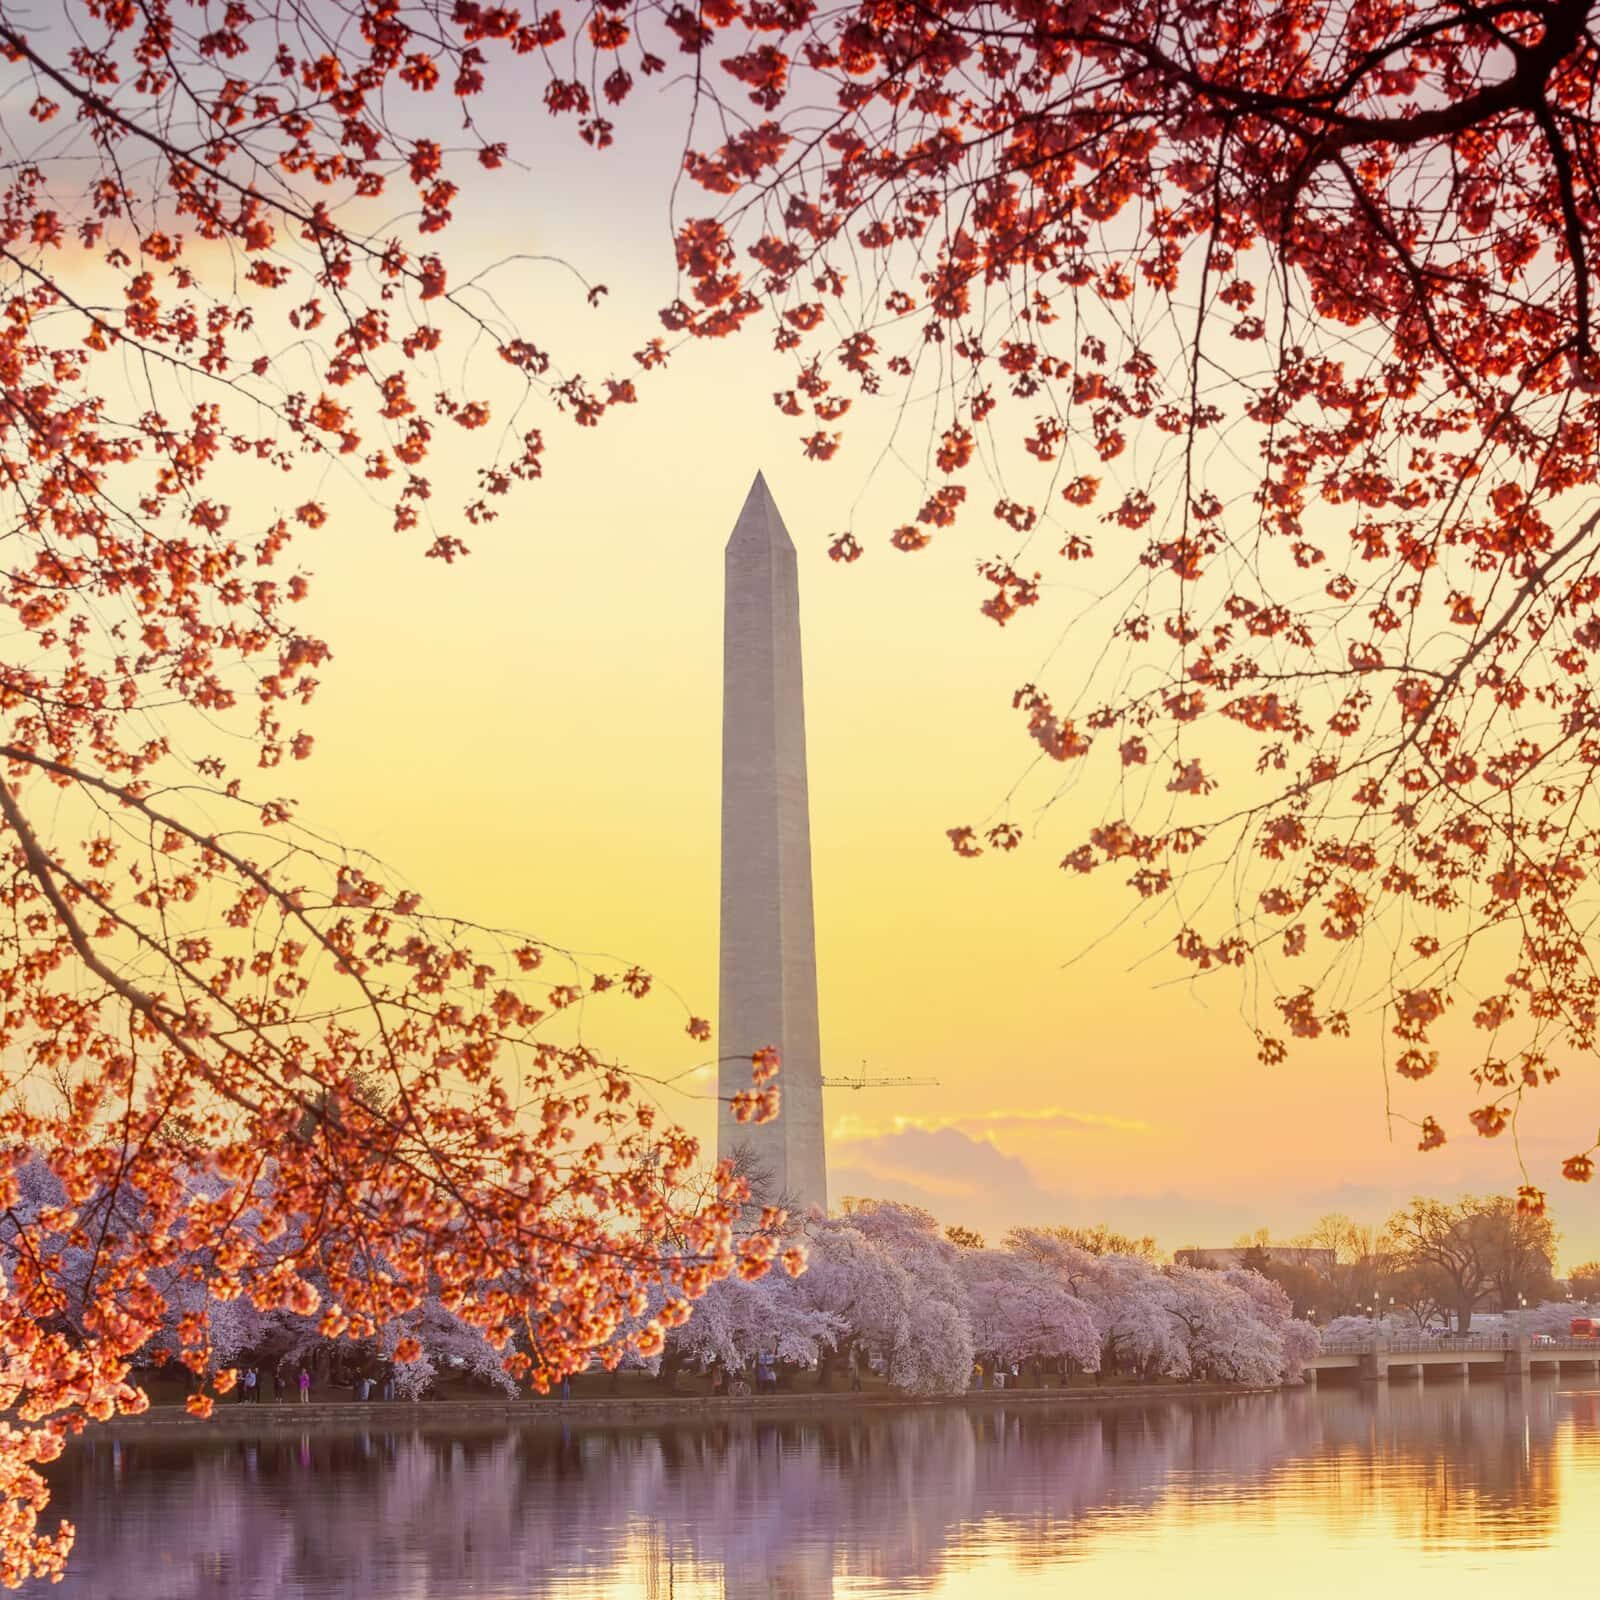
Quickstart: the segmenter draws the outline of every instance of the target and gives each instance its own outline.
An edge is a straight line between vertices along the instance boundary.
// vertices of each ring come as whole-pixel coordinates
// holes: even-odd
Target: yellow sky
[[[507,502],[500,522],[464,533],[473,555],[447,570],[334,483],[318,487],[342,515],[300,554],[316,578],[310,609],[336,652],[306,725],[318,734],[316,759],[284,775],[306,822],[391,860],[435,907],[645,964],[701,1014],[715,1017],[722,548],[754,471],[764,470],[800,552],[824,1070],[937,1076],[938,1088],[830,1093],[832,1190],[923,1197],[951,1222],[1085,1221],[1155,1231],[1167,1246],[1222,1241],[1262,1224],[1287,1234],[1329,1208],[1376,1220],[1413,1191],[1502,1190],[1517,1181],[1509,1147],[1458,1139],[1424,1159],[1404,1125],[1388,1140],[1378,1018],[1358,1015],[1352,1040],[1304,1047],[1276,1070],[1258,1066],[1235,980],[1186,987],[1169,952],[1172,921],[1136,919],[1096,942],[1129,908],[1121,881],[1063,875],[1054,863],[1100,801],[1086,789],[1042,821],[1042,838],[1011,857],[958,861],[943,830],[988,816],[1030,760],[1011,692],[1036,675],[1064,700],[1103,644],[1093,628],[1063,634],[1071,609],[1059,588],[1002,632],[981,616],[973,561],[1001,548],[982,496],[960,526],[914,557],[890,551],[885,536],[920,500],[920,470],[894,461],[869,475],[887,422],[858,401],[840,457],[823,467],[801,461],[798,430],[769,403],[792,380],[761,334],[690,350],[641,387],[644,402],[583,431],[546,412],[548,477]],[[495,280],[506,310],[596,378],[656,330],[654,310],[674,293],[664,200],[671,146],[612,151],[597,186],[594,157],[536,126],[539,166],[463,211],[453,248],[485,262],[514,251],[563,255],[611,290],[595,311],[559,267],[517,263]],[[615,1004],[591,1014],[591,1041],[653,1072],[682,1071],[701,1058],[674,1006]],[[1568,1148],[1580,1085],[1525,1118],[1524,1149],[1546,1176]],[[1554,1194],[1569,1261],[1600,1254],[1600,1202],[1565,1185]],[[1467,1094],[1461,1074],[1403,1109],[1446,1112],[1459,1128]],[[853,526],[869,555],[849,568],[826,560],[827,537]],[[674,1096],[669,1109],[702,1135],[715,1126],[709,1099]]]

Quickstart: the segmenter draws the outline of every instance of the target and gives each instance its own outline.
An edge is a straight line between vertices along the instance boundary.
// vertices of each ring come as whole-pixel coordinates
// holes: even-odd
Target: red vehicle
[[[1571,1319],[1570,1326],[1570,1335],[1575,1338],[1600,1339],[1600,1322],[1595,1319],[1584,1317]]]

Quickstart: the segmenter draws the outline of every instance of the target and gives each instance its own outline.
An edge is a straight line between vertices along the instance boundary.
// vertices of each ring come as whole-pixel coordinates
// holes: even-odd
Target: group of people
[[[779,1357],[759,1351],[754,1359],[754,1384],[757,1395],[777,1393],[780,1367]],[[711,1393],[717,1396],[748,1394],[747,1380],[741,1373],[729,1374],[718,1362],[712,1370]],[[862,1392],[863,1359],[857,1346],[852,1343],[847,1360],[850,1390]],[[562,1398],[567,1398],[567,1384],[563,1381]]]
[[[1022,1365],[1014,1361],[1008,1366],[1002,1363],[994,1367],[991,1382],[994,1389],[1016,1388],[1022,1381]],[[972,1372],[971,1388],[982,1391],[986,1386],[986,1374],[982,1359],[975,1361]],[[1045,1387],[1041,1374],[1039,1362],[1035,1361],[1031,1363],[1034,1387]],[[1101,1377],[1100,1371],[1095,1372],[1095,1381],[1099,1384]]]
[[[240,1403],[259,1403],[264,1385],[260,1372],[255,1366],[249,1366],[239,1375],[238,1386]],[[271,1373],[271,1382],[275,1401],[281,1401],[289,1382],[281,1368],[274,1368]],[[303,1366],[298,1370],[297,1383],[301,1403],[308,1403],[310,1394],[311,1378],[308,1370]]]

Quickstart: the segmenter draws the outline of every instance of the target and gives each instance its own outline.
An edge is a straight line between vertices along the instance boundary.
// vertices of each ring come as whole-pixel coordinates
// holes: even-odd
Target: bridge
[[[1307,1382],[1316,1382],[1324,1372],[1352,1371],[1361,1381],[1385,1381],[1389,1379],[1422,1379],[1425,1368],[1434,1368],[1453,1376],[1470,1376],[1473,1368],[1516,1379],[1538,1370],[1558,1372],[1566,1368],[1600,1373],[1600,1341],[1593,1338],[1540,1338],[1488,1334],[1408,1340],[1379,1339],[1326,1341],[1316,1356],[1304,1363]]]

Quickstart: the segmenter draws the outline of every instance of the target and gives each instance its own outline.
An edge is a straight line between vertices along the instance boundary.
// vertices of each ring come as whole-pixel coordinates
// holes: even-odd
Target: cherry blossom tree
[[[20,1423],[0,1435],[0,1582],[59,1573],[73,1532],[35,1539],[44,1463],[83,1422],[142,1405],[128,1363],[171,1318],[160,1274],[177,1255],[201,1265],[206,1290],[175,1319],[180,1356],[203,1381],[192,1408],[208,1408],[219,1305],[316,1317],[323,1338],[369,1339],[437,1294],[538,1389],[588,1362],[658,1349],[663,1325],[620,1331],[652,1282],[676,1311],[733,1269],[765,1270],[768,1230],[734,1238],[744,1187],[725,1173],[716,1200],[690,1218],[673,1216],[668,1195],[697,1159],[694,1140],[664,1124],[627,1068],[550,1037],[549,1021],[601,991],[642,1000],[652,980],[626,963],[601,971],[522,931],[484,928],[428,908],[395,871],[300,824],[283,779],[314,743],[298,720],[331,656],[299,611],[311,585],[295,543],[330,537],[342,505],[360,497],[435,561],[454,562],[508,494],[542,472],[541,405],[581,426],[634,399],[632,376],[569,373],[452,269],[445,237],[467,168],[489,183],[508,151],[471,119],[491,66],[531,70],[555,111],[589,96],[553,67],[561,19],[444,0],[279,0],[201,8],[166,0],[70,0],[47,8],[0,7],[0,65],[9,106],[1,201],[0,470],[6,484],[8,650],[0,664],[0,987],[0,1212],[11,1212],[0,1307],[0,1407]],[[20,1168],[39,1160],[59,1177],[65,1198],[38,1227],[16,1225]],[[759,1121],[778,1111],[775,1057],[760,1051],[736,1114]],[[608,62],[630,30],[597,18],[581,48]],[[242,1223],[270,1164],[272,1214]],[[96,1197],[137,1195],[137,1213],[95,1214]],[[458,482],[442,442],[477,443]]]
[[[828,1343],[819,1376],[825,1386],[835,1366],[878,1353],[887,1365],[918,1305],[919,1282],[890,1248],[858,1229],[853,1216],[829,1219],[814,1216],[807,1221],[808,1264],[806,1274],[795,1284],[800,1297],[819,1313],[837,1319],[839,1334]]]
[[[876,1362],[892,1385],[912,1393],[959,1393],[966,1387],[974,1359],[969,1297],[953,1266],[957,1251],[941,1238],[932,1218],[914,1208],[868,1201],[833,1219],[813,1213],[785,1244],[784,1255],[800,1241],[807,1261],[803,1275],[769,1274],[753,1282],[734,1276],[709,1287],[689,1318],[668,1335],[664,1361],[697,1366],[717,1364],[737,1373],[759,1352],[817,1368],[819,1386],[826,1387],[837,1364],[855,1359]]]
[[[519,1388],[506,1369],[504,1356],[480,1330],[447,1308],[437,1297],[430,1296],[412,1313],[383,1329],[377,1344],[380,1354],[392,1362],[396,1392],[403,1399],[419,1399],[435,1382],[442,1371],[453,1371],[498,1388],[508,1396],[514,1396]],[[400,1347],[417,1352],[408,1359],[399,1359]]]
[[[1259,1316],[1253,1296],[1218,1272],[1176,1265],[1166,1271],[1163,1297],[1167,1310],[1178,1325],[1182,1353],[1180,1376],[1249,1384],[1274,1384],[1284,1375],[1283,1339]]]
[[[1419,1327],[1416,1321],[1405,1314],[1389,1313],[1380,1317],[1351,1314],[1330,1319],[1320,1330],[1323,1341],[1331,1344],[1371,1342],[1374,1338],[1393,1342],[1440,1332],[1445,1328]]]
[[[1008,1248],[1048,1266],[1089,1310],[1100,1344],[1097,1371],[1112,1373],[1126,1367],[1146,1377],[1182,1372],[1182,1357],[1177,1328],[1160,1296],[1161,1272],[1142,1258],[1113,1255],[1094,1256],[1050,1231],[1017,1229],[1007,1236]]]
[[[1007,1236],[1008,1249],[1054,1275],[1086,1309],[1099,1343],[1099,1368],[1105,1372],[1128,1368],[1144,1377],[1208,1378],[1226,1382],[1267,1383],[1298,1380],[1305,1359],[1318,1347],[1319,1337],[1313,1326],[1293,1316],[1291,1302],[1280,1286],[1250,1269],[1162,1268],[1140,1258],[1114,1255],[1092,1256],[1055,1231],[1017,1229]]]
[[[1085,1297],[1095,1312],[1102,1343],[1102,1367],[1124,1365],[1144,1377],[1185,1376],[1188,1368],[1178,1329],[1167,1303],[1160,1274],[1122,1258],[1107,1258],[1085,1287]]]
[[[1354,1026],[1346,976],[1375,945],[1370,988],[1398,1095],[1449,1063],[1472,1108],[1450,1120],[1493,1138],[1570,1057],[1593,1055],[1600,983],[1585,934],[1596,848],[1590,659],[1600,646],[1600,513],[1592,506],[1600,369],[1594,334],[1597,46],[1588,1],[1397,0],[1375,5],[960,1],[728,12],[685,34],[683,49],[748,88],[759,122],[716,71],[696,75],[722,113],[720,146],[690,151],[677,255],[688,285],[667,325],[702,337],[765,321],[796,361],[794,383],[773,396],[817,460],[839,455],[851,405],[886,390],[898,404],[888,459],[916,463],[899,527],[838,534],[839,561],[946,541],[979,490],[998,527],[974,548],[984,615],[1020,627],[1057,592],[1091,597],[1053,625],[1097,640],[1012,696],[1035,772],[981,823],[948,830],[959,855],[1019,848],[1026,820],[1071,788],[1104,796],[1064,842],[1063,869],[1121,877],[1134,901],[1170,907],[1176,957],[1201,975],[1251,966],[1252,1025],[1262,1061]],[[1238,894],[1174,898],[1186,878],[1241,863]],[[1446,1122],[1405,1098],[1421,1150],[1444,1143]],[[1580,1136],[1560,1171],[1579,1182],[1593,1175],[1593,1145]],[[1448,1024],[1455,1006],[1483,1036],[1465,1043]],[[1545,1192],[1525,1171],[1520,1202],[1537,1212]]]
[[[312,742],[296,720],[331,655],[296,611],[310,584],[293,551],[328,534],[337,505],[301,488],[308,464],[346,477],[442,563],[542,469],[547,420],[590,426],[637,400],[680,344],[766,324],[795,377],[772,397],[812,460],[838,459],[853,401],[899,389],[890,458],[920,464],[888,545],[904,556],[951,532],[986,483],[1001,547],[975,549],[984,615],[1023,627],[1057,571],[1097,577],[1080,669],[1014,693],[1038,807],[1089,774],[1106,799],[1058,848],[1070,876],[1107,870],[1171,913],[1175,954],[1199,975],[1251,967],[1260,1057],[1354,1026],[1347,991],[1364,950],[1397,1094],[1448,1065],[1472,1103],[1462,1116],[1401,1102],[1426,1151],[1455,1123],[1492,1138],[1595,1039],[1600,980],[1586,935],[1595,855],[1593,654],[1600,649],[1594,305],[1597,51],[1586,0],[1393,0],[1384,6],[1134,0],[598,5],[572,39],[559,13],[450,0],[272,0],[196,9],[164,0],[67,0],[0,19],[10,116],[0,193],[10,649],[0,667],[0,825],[5,839],[0,1211],[22,1200],[17,1168],[43,1160],[64,1184],[65,1206],[8,1236],[0,1317],[0,1400],[21,1422],[0,1440],[0,1580],[59,1572],[71,1535],[35,1540],[39,1474],[69,1428],[140,1404],[127,1364],[167,1316],[150,1271],[172,1250],[205,1262],[213,1302],[316,1315],[327,1337],[368,1338],[439,1291],[539,1388],[592,1359],[656,1352],[667,1327],[626,1328],[655,1281],[673,1317],[721,1276],[771,1261],[769,1229],[735,1241],[740,1185],[691,1218],[674,1218],[661,1175],[691,1170],[694,1141],[662,1127],[628,1071],[538,1030],[588,993],[645,994],[638,969],[592,970],[544,939],[442,917],[371,859],[300,826],[278,784]],[[483,126],[494,73],[602,152],[641,83],[685,56],[696,131],[672,237],[682,286],[625,371],[577,373],[453,269],[449,232],[468,172],[487,186],[512,151]],[[963,857],[1023,843],[1011,809],[950,832]],[[1172,898],[1196,869],[1248,860],[1237,897]],[[761,1053],[739,1113],[777,1112],[776,1063]],[[213,1372],[209,1311],[180,1323],[184,1361]],[[253,1235],[238,1223],[269,1160],[275,1213]],[[125,1189],[140,1196],[137,1229],[83,1209]],[[936,1251],[918,1247],[952,1331],[962,1315]],[[1561,1172],[1587,1181],[1597,1145],[1577,1134]],[[457,483],[440,440],[481,445]],[[849,529],[831,547],[846,564],[879,538]],[[1524,1172],[1519,1204],[1543,1210],[1542,1174]],[[214,1195],[185,1179],[200,1164],[231,1187]],[[292,1254],[266,1235],[299,1218]]]
[[[956,1267],[965,1252],[945,1239],[931,1214],[918,1207],[877,1200],[846,1201],[845,1221],[890,1255],[910,1280],[910,1306],[897,1328],[893,1344],[885,1353],[889,1380],[913,1392],[957,1392],[966,1386],[973,1363],[973,1339],[968,1302]]]
[[[1000,1250],[969,1250],[957,1261],[976,1351],[1003,1365],[1029,1361],[1069,1359],[1088,1372],[1098,1369],[1101,1343],[1091,1312],[1046,1265],[1026,1255]]]
[[[782,1274],[769,1274],[753,1281],[736,1275],[714,1283],[697,1304],[693,1315],[670,1337],[687,1358],[699,1365],[720,1364],[726,1372],[739,1373],[763,1352],[779,1361],[810,1365],[817,1361],[820,1349],[838,1339],[844,1328],[841,1319],[808,1303],[796,1282]]]
[[[892,1383],[912,1394],[953,1394],[965,1389],[971,1377],[974,1357],[973,1335],[966,1307],[955,1301],[936,1297],[918,1301],[914,1314],[906,1319],[890,1357],[888,1376]]]
[[[1570,1337],[1572,1320],[1581,1318],[1600,1319],[1600,1300],[1546,1300],[1537,1305],[1528,1307],[1516,1315],[1517,1330],[1528,1336]]]
[[[1320,1334],[1310,1322],[1295,1315],[1293,1302],[1283,1286],[1260,1272],[1241,1268],[1230,1268],[1222,1274],[1226,1283],[1243,1293],[1251,1303],[1253,1315],[1281,1345],[1276,1378],[1281,1381],[1298,1382],[1301,1378],[1305,1361],[1320,1347]]]

